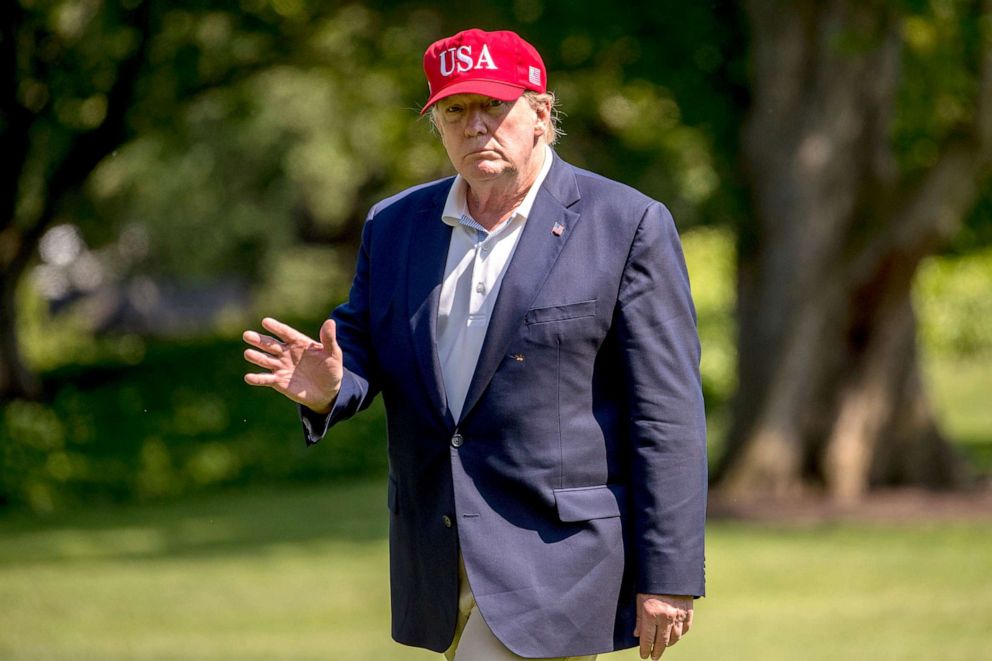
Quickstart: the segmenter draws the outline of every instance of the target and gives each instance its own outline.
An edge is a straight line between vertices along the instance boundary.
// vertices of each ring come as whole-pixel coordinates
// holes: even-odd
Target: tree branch
[[[992,159],[992,28],[989,23],[992,19],[992,0],[983,0],[978,21],[981,31],[981,48],[978,65],[979,76],[976,109],[975,131],[981,151],[981,162],[986,163]]]
[[[918,179],[902,182],[891,196],[891,201],[879,206],[892,209],[888,220],[856,255],[854,272],[863,275],[888,252],[923,254],[951,236],[960,225],[961,219],[974,202],[982,176],[992,165],[992,30],[986,26],[992,17],[992,0],[982,0],[975,19],[982,26],[981,45],[977,65],[978,76],[975,117],[970,128],[963,133],[949,139],[942,145],[937,162]]]
[[[103,121],[95,128],[74,137],[66,154],[47,178],[43,207],[38,216],[24,231],[14,256],[7,270],[13,273],[19,273],[30,259],[38,242],[52,220],[65,195],[70,191],[81,186],[100,161],[128,139],[127,114],[132,105],[141,69],[146,59],[151,30],[149,2],[142,2],[129,13],[129,26],[138,31],[140,36],[136,48],[119,64],[117,76],[107,96],[107,110]]]
[[[14,223],[20,178],[29,150],[29,132],[31,124],[31,113],[19,103],[18,95],[17,36],[24,19],[23,11],[18,2],[3,2],[0,11],[0,80],[5,81],[0,84],[0,153],[3,157],[0,161],[0,234]],[[0,256],[0,264],[5,263],[4,259]]]

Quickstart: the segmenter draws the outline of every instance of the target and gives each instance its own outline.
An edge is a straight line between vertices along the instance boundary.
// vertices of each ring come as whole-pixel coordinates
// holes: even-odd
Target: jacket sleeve
[[[699,369],[700,350],[694,309],[681,244],[671,215],[663,205],[654,201],[643,214],[631,247],[620,288],[615,322],[620,346],[629,417],[628,430],[631,452],[631,496],[638,593],[704,596],[704,534],[707,487],[707,465],[705,416]]]
[[[344,372],[340,390],[329,414],[319,414],[301,405],[298,407],[307,445],[313,445],[323,438],[331,426],[349,418],[370,405],[378,391],[374,357],[371,350],[369,321],[370,299],[370,262],[373,209],[365,220],[355,274],[347,301],[335,309],[331,316],[336,322],[336,338],[344,357]]]

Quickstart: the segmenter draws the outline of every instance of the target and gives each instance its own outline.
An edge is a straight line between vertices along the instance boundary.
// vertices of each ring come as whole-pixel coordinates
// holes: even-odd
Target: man
[[[423,112],[430,112],[457,176],[409,189],[374,206],[366,219],[351,297],[321,326],[319,343],[271,318],[261,323],[273,336],[246,331],[246,359],[268,372],[245,375],[248,384],[272,387],[298,403],[308,443],[317,443],[330,426],[357,413],[381,391],[388,417],[391,602],[395,640],[444,652],[450,661],[531,658],[595,658],[596,654],[639,644],[642,658],[656,658],[690,630],[693,598],[703,595],[703,538],[706,485],[705,425],[698,369],[699,348],[687,276],[674,222],[665,207],[630,188],[568,165],[551,150],[556,130],[544,64],[536,50],[514,33],[468,30],[432,44],[423,58],[431,94]]]

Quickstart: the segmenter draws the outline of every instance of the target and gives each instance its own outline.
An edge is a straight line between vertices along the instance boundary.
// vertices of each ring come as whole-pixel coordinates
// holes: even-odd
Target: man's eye
[[[461,111],[461,107],[459,106],[454,105],[446,107],[445,110],[446,113],[456,113]]]
[[[501,100],[497,99],[490,99],[488,103],[488,107],[492,108],[496,108],[500,107],[505,103]]]

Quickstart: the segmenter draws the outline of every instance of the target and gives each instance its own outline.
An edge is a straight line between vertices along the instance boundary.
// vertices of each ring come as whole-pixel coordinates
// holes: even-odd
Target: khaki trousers
[[[459,556],[459,612],[454,639],[451,646],[444,654],[447,661],[517,661],[524,659],[508,650],[495,636],[477,609],[462,559]],[[596,661],[596,655],[576,657],[558,657],[551,659],[538,659],[532,661]]]

